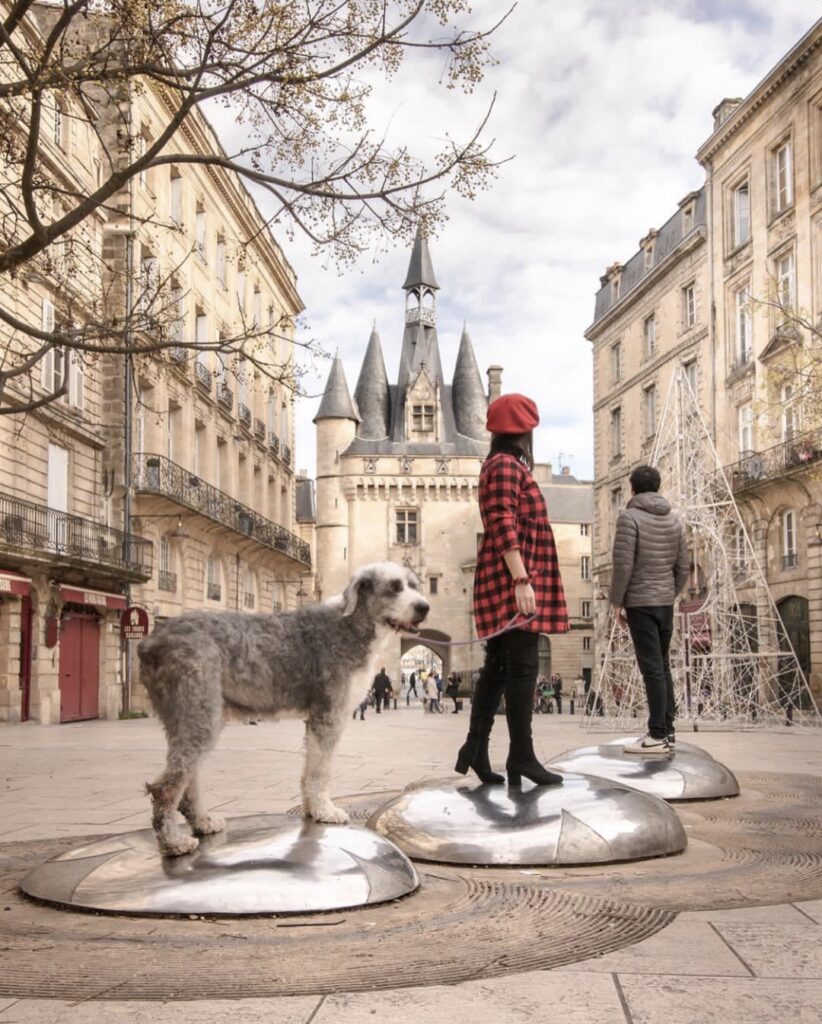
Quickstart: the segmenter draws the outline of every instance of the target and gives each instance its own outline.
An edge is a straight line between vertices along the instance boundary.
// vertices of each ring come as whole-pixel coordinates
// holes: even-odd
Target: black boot
[[[501,695],[501,685],[488,680],[484,672],[478,680],[472,702],[469,731],[465,742],[458,753],[455,771],[464,775],[472,768],[483,784],[501,784],[505,782],[504,776],[492,770],[489,758],[488,747],[490,734]]]
[[[533,685],[526,683],[506,684],[506,712],[510,741],[509,753],[506,765],[509,786],[520,786],[523,776],[539,786],[561,785],[563,781],[561,776],[545,769],[537,759],[533,749],[531,724],[533,712]]]

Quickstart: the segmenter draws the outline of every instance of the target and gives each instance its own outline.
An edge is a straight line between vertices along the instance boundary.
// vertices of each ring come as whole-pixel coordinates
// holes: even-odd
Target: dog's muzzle
[[[431,606],[426,602],[422,601],[416,601],[412,607],[412,617],[409,622],[405,622],[392,618],[388,618],[385,620],[387,624],[398,632],[402,631],[410,633],[418,633],[417,627],[427,616]]]

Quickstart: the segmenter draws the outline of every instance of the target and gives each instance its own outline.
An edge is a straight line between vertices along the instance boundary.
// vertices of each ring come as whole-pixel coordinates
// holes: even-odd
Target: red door
[[[60,640],[60,664],[61,722],[98,718],[99,666],[99,624],[94,613],[84,613],[72,611],[63,619]]]
[[[20,663],[19,685],[21,693],[21,721],[28,721],[30,713],[30,696],[32,653],[32,632],[33,610],[30,596],[23,596],[21,600]]]

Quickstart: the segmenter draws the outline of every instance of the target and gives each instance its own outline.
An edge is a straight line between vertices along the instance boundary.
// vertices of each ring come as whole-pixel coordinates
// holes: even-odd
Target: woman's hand
[[[517,609],[521,614],[527,616],[536,613],[536,603],[535,594],[531,583],[520,583],[515,586],[515,600]]]

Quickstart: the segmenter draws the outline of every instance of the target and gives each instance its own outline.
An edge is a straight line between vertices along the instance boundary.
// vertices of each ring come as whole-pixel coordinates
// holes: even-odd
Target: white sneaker
[[[631,754],[654,755],[669,755],[671,751],[666,738],[654,738],[647,734],[639,740],[623,747],[623,752]]]

